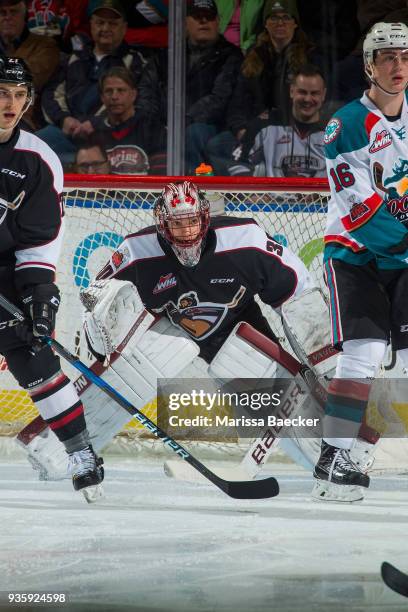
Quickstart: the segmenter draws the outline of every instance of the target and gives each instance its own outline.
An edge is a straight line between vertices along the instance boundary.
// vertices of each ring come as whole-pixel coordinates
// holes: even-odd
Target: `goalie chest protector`
[[[144,305],[153,312],[166,314],[173,324],[187,332],[196,342],[205,343],[216,331],[217,346],[223,341],[238,321],[246,320],[258,328],[261,323],[264,330],[266,323],[253,297],[258,294],[264,303],[276,307],[310,283],[310,277],[303,263],[287,249],[273,240],[251,219],[240,219],[228,217],[217,217],[213,221],[207,236],[204,250],[199,263],[193,268],[182,266],[167,243],[157,233],[154,226],[127,237],[99,274],[98,279],[116,278],[133,282],[137,287]],[[248,311],[257,313],[248,321]]]

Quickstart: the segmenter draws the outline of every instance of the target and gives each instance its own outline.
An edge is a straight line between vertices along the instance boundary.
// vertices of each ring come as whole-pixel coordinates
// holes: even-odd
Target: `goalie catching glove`
[[[16,332],[19,338],[28,344],[40,347],[39,339],[45,336],[51,336],[55,328],[56,316],[60,302],[60,294],[57,286],[52,283],[36,285],[26,290],[22,295],[23,308],[26,318],[24,322],[16,328]]]
[[[154,320],[153,316],[146,311],[135,286],[131,282],[113,279],[105,281],[95,281],[86,289],[81,291],[80,296],[81,302],[85,306],[84,319],[84,329],[88,345],[91,352],[99,361],[103,361],[116,351],[121,352],[121,346],[130,335],[135,341],[142,336]]]

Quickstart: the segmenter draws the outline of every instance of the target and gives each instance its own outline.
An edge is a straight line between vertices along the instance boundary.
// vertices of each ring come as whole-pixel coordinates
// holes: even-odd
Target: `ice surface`
[[[380,580],[380,564],[386,560],[408,571],[407,522],[407,477],[375,477],[365,501],[358,505],[327,504],[309,501],[312,479],[300,468],[282,465],[268,466],[268,472],[278,476],[281,486],[280,496],[269,500],[245,501],[232,500],[211,485],[192,484],[169,479],[164,475],[160,461],[106,457],[105,498],[97,504],[88,505],[80,494],[74,492],[69,481],[37,482],[33,471],[24,461],[12,460],[0,463],[1,496],[0,503],[0,589],[4,603],[5,592],[49,591],[66,593],[71,603],[63,607],[29,608],[72,611],[117,611],[122,610],[275,612],[304,611],[400,611],[408,609],[408,600],[390,591]]]

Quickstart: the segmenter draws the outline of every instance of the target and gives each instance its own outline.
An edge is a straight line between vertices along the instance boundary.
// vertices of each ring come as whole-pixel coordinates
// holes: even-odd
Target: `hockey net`
[[[81,332],[81,307],[78,295],[80,288],[87,286],[125,236],[153,223],[152,209],[158,193],[169,180],[163,177],[127,177],[66,175],[64,201],[66,221],[64,242],[56,281],[63,297],[58,317],[56,336],[61,343],[88,365],[90,360]],[[319,285],[323,288],[322,271],[323,234],[328,200],[328,185],[326,180],[295,178],[291,179],[196,177],[195,182],[205,191],[216,214],[221,213],[238,217],[253,217],[277,241],[287,246],[301,258]],[[38,414],[26,393],[20,389],[10,374],[4,361],[0,362],[0,436],[13,436]],[[136,445],[145,432],[132,420],[122,433]],[[279,319],[268,307],[263,310],[278,337],[284,338]],[[196,377],[205,376],[203,363],[199,359],[188,375]],[[145,409],[146,414],[155,421],[157,405],[153,401]],[[77,379],[78,373],[65,363],[63,368],[72,379]],[[183,176],[171,180],[183,180]]]

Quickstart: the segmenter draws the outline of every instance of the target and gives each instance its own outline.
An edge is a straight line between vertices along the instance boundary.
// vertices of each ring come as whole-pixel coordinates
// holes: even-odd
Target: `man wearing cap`
[[[207,141],[224,127],[226,109],[232,93],[242,59],[241,51],[234,45],[226,41],[219,31],[219,19],[216,3],[212,0],[189,0],[187,4],[186,31],[187,38],[186,53],[186,172],[191,173],[204,159],[204,152]],[[140,82],[137,108],[146,113],[154,113],[160,122],[167,123],[167,51],[162,51],[148,62]]]
[[[0,54],[17,57],[24,60],[27,64],[32,75],[35,90],[38,95],[58,65],[59,61],[59,49],[54,39],[30,32],[27,26],[27,8],[25,0],[0,0]],[[26,128],[35,129],[41,125],[37,121],[40,110],[39,107],[31,106],[24,115],[24,123]]]
[[[126,66],[138,81],[145,61],[143,55],[138,51],[133,50],[123,41],[127,26],[124,9],[119,0],[92,0],[89,5],[91,42],[81,50],[75,51],[62,62],[53,79],[45,89],[42,96],[43,114],[50,125],[39,131],[38,135],[50,145],[65,164],[73,161],[77,145],[94,131],[95,115],[102,111],[98,88],[99,77],[112,66]]]

